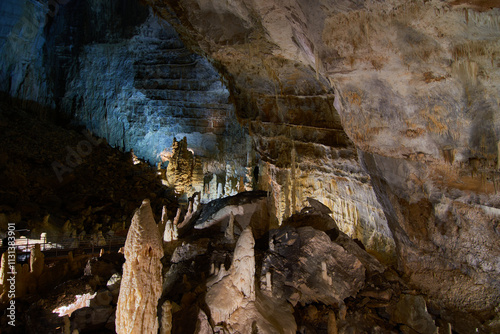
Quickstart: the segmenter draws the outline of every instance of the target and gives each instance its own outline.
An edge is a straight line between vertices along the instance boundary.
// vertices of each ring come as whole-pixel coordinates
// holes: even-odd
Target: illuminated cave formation
[[[3,241],[0,280],[1,332],[11,333],[86,333],[145,332],[158,333],[500,333],[500,174],[500,6],[497,1],[462,0],[326,1],[312,1],[104,0],[5,0],[0,3],[0,235]]]

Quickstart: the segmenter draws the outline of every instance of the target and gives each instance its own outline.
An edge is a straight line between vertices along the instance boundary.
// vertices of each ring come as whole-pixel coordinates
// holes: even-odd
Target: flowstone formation
[[[159,326],[157,314],[158,310],[158,302],[162,292],[162,267],[161,260],[164,256],[163,243],[154,219],[149,200],[144,200],[141,206],[135,213],[128,233],[124,251],[126,261],[123,267],[123,276],[121,281],[120,292],[116,314],[116,331],[120,334],[145,333],[157,333]]]

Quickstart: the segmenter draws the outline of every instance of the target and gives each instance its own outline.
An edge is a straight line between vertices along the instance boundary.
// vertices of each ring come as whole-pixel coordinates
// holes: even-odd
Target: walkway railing
[[[116,251],[123,247],[126,240],[126,236],[110,236],[104,237],[88,236],[84,238],[66,238],[56,242],[50,242],[45,239],[40,239],[18,238],[14,247],[16,248],[16,253],[19,261],[23,262],[28,260],[32,249],[38,244],[45,257],[50,257],[67,256],[70,251],[74,253],[78,252],[83,253],[88,253],[92,254],[98,252],[102,249],[109,251]],[[0,253],[8,252],[8,246],[2,246],[0,249]]]

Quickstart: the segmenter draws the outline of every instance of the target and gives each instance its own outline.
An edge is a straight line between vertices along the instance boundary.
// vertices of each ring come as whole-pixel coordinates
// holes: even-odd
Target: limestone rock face
[[[42,35],[48,12],[47,1],[29,1],[19,2],[15,0],[3,1],[0,7],[0,16],[3,18],[0,27],[2,34],[0,45],[1,60],[0,65],[0,90],[7,93],[13,97],[29,101],[36,101],[45,106],[54,107],[49,81],[49,74],[42,61],[45,39]]]
[[[246,177],[248,156],[252,148],[248,132],[237,121],[227,84],[208,60],[186,48],[176,32],[168,22],[154,14],[152,10],[141,1],[135,0],[125,3],[100,3],[92,0],[76,1],[60,1],[54,5],[48,0],[19,2],[13,1],[3,2],[0,11],[5,18],[0,25],[0,53],[2,57],[0,63],[0,91],[37,108],[57,108],[74,122],[85,126],[97,136],[104,138],[112,145],[127,150],[133,149],[137,156],[155,165],[159,162],[166,165],[169,155],[173,154],[172,140],[185,137],[197,161],[188,171],[180,171],[181,175],[188,175],[193,184],[185,185],[181,181],[177,186],[195,187],[197,192],[204,189],[204,175],[230,181]],[[240,184],[232,182],[223,182],[228,191],[237,192]]]
[[[162,241],[148,200],[144,200],[141,206],[135,213],[128,233],[124,251],[126,261],[123,267],[123,275],[121,283],[116,316],[116,327],[117,333],[157,333],[159,327],[157,313],[158,303],[162,290],[162,265],[160,261],[164,254]]]
[[[438,300],[440,304],[449,306],[462,305],[461,309],[465,311],[493,309],[500,299],[498,284],[500,270],[499,261],[500,252],[498,228],[490,222],[498,219],[497,209],[480,203],[487,202],[494,206],[495,200],[488,200],[487,194],[475,195],[446,187],[437,189],[430,179],[423,186],[419,180],[424,180],[424,175],[432,175],[431,168],[419,163],[384,157],[365,153],[363,159],[369,169],[373,171],[373,181],[376,188],[380,189],[378,194],[397,242],[401,267],[424,292]],[[452,270],[458,266],[461,270]]]
[[[480,312],[493,309],[500,299],[498,284],[498,234],[488,222],[496,218],[498,181],[499,102],[500,70],[498,63],[500,31],[499,27],[500,5],[494,1],[332,1],[312,3],[308,1],[235,1],[215,4],[211,1],[185,0],[173,2],[149,0],[164,17],[174,14],[178,20],[176,28],[194,48],[201,50],[221,63],[232,80],[238,116],[248,124],[263,162],[260,166],[262,189],[272,191],[277,217],[287,219],[307,196],[316,198],[330,207],[343,232],[362,241],[368,249],[392,255],[414,283],[448,306]],[[395,242],[389,250],[383,248],[393,236]],[[472,215],[465,214],[466,208],[476,213]],[[484,226],[488,232],[477,234]]]

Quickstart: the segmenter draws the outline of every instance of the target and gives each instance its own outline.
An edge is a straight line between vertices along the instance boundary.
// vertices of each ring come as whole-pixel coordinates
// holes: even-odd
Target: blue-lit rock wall
[[[49,87],[46,69],[44,65],[44,57],[43,48],[45,44],[45,37],[43,32],[49,11],[47,3],[31,0],[1,0],[0,5],[0,90],[13,97],[23,100],[34,101],[46,106],[54,107],[51,91]]]
[[[159,162],[159,154],[170,149],[174,138],[181,139],[186,136],[189,148],[198,156],[209,158],[221,158],[225,161],[234,159],[246,164],[246,146],[245,133],[236,120],[233,105],[229,103],[229,94],[218,73],[206,59],[187,50],[173,28],[165,21],[153,16],[146,7],[132,1],[125,5],[118,2],[76,1],[67,5],[55,19],[49,36],[48,47],[49,56],[53,64],[52,68],[64,68],[61,82],[65,85],[58,88],[61,108],[98,135],[107,138],[110,144],[134,150],[135,154],[154,163]],[[70,42],[78,38],[79,46]],[[82,13],[86,13],[84,20],[78,18]],[[56,37],[61,30],[63,38]],[[75,54],[73,48],[79,49]]]
[[[161,152],[170,150],[174,138],[187,138],[188,146],[197,156],[224,162],[210,172],[221,172],[230,160],[237,166],[245,166],[247,161],[247,136],[235,117],[234,106],[229,103],[229,92],[219,74],[207,59],[192,53],[185,47],[174,29],[165,21],[154,16],[147,7],[134,0],[114,1],[81,0],[61,1],[65,5],[49,6],[48,2],[8,0],[1,3],[0,46],[2,55],[0,89],[13,97],[37,102],[44,106],[57,107],[74,122],[85,126],[99,136],[106,138],[111,145],[134,150],[135,155],[157,164]]]

